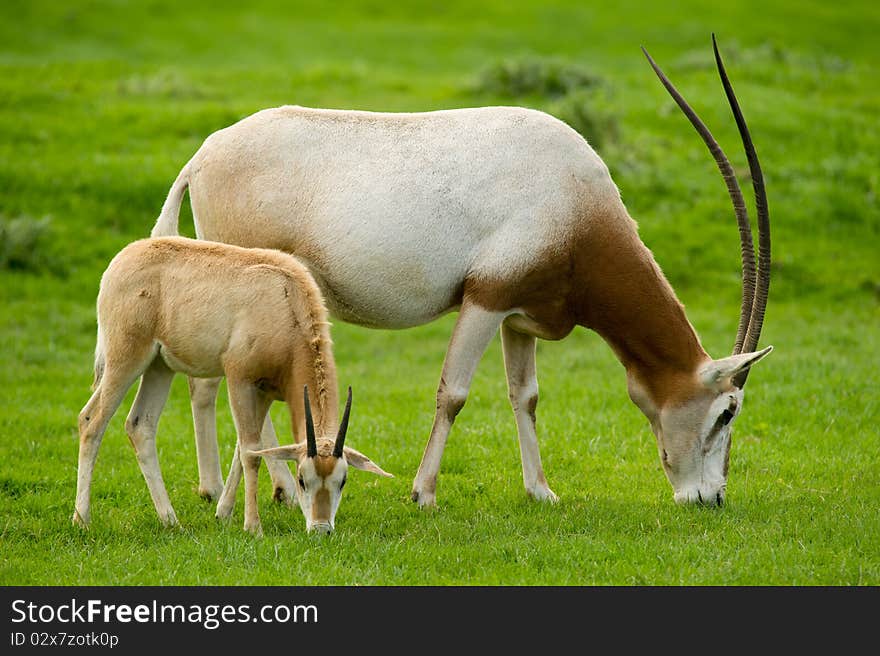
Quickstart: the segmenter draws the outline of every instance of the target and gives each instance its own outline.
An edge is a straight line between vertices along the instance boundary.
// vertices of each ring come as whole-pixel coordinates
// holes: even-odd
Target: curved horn
[[[346,437],[352,401],[352,390],[349,385],[347,400],[335,443],[333,453],[334,457],[341,458],[343,454],[344,441]]]
[[[756,284],[756,272],[754,250],[751,228],[744,199],[731,164],[718,143],[705,125],[650,56],[643,46],[642,50],[659,79],[694,127],[710,151],[723,177],[733,204],[740,233],[742,269],[742,295],[740,319],[734,349],[734,355],[742,352],[752,313]]]
[[[312,414],[310,404],[307,384],[304,387],[304,400],[305,414],[306,430],[307,452],[308,457],[313,458],[317,456],[316,438]]]
[[[754,145],[725,69],[713,33],[712,38],[715,57],[719,74],[738,127],[747,158],[754,189],[759,242],[757,276],[753,303],[742,348],[743,353],[756,350],[762,328],[769,290],[771,253],[769,213],[763,175]],[[733,381],[740,389],[745,383],[750,369],[746,369]]]

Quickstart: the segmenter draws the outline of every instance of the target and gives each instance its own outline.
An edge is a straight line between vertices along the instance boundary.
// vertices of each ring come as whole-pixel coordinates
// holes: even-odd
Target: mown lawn
[[[880,185],[876,34],[880,11],[867,3],[676,2],[651,10],[642,3],[517,2],[363,3],[212,2],[201,7],[169,1],[64,3],[6,0],[0,12],[0,584],[260,584],[877,585],[880,581],[880,458],[877,366],[880,361]],[[420,511],[408,498],[430,427],[436,386],[454,315],[406,332],[375,331],[339,323],[332,326],[341,383],[356,391],[349,442],[397,476],[390,480],[354,471],[330,538],[306,536],[301,512],[272,504],[264,469],[261,505],[265,537],[257,541],[241,530],[241,497],[232,526],[215,523],[212,506],[198,498],[195,452],[185,379],[177,378],[159,429],[159,460],[182,530],[161,529],[122,427],[133,390],[106,434],[94,476],[92,529],[85,533],[71,526],[77,454],[76,418],[91,385],[97,282],[110,257],[130,240],[146,236],[179,169],[209,133],[259,109],[283,103],[405,112],[487,104],[522,104],[554,112],[584,132],[608,163],[644,239],[674,285],[709,353],[726,356],[732,344],[740,299],[737,233],[724,187],[704,147],[655,79],[638,48],[645,45],[710,126],[740,171],[748,170],[711,58],[710,32],[717,35],[764,165],[773,222],[773,281],[762,343],[777,348],[750,376],[745,411],[735,425],[727,505],[721,510],[676,507],[646,421],[627,397],[623,369],[599,337],[580,328],[563,341],[539,343],[539,434],[548,481],[562,499],[556,507],[531,503],[524,494],[498,339],[484,357],[443,459],[436,511]],[[228,464],[235,437],[225,399],[219,409],[220,454]],[[272,408],[283,442],[290,439],[283,406]],[[192,234],[191,216],[185,203],[181,229]],[[523,85],[530,74],[555,84]]]

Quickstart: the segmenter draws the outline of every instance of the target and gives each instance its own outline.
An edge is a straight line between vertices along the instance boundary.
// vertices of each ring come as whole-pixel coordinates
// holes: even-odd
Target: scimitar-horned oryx
[[[766,197],[758,157],[712,36],[718,70],[742,138],[755,191],[759,240],[757,267],[748,214],[732,166],[706,127],[649,56],[650,64],[708,146],[725,180],[739,226],[742,255],[742,307],[733,355],[715,360],[706,353],[682,306],[638,232],[603,161],[574,129],[545,113],[518,107],[483,107],[421,113],[380,113],[285,106],[260,111],[210,135],[173,182],[152,235],[176,234],[183,193],[188,187],[198,238],[289,251],[306,262],[326,297],[333,318],[373,328],[404,328],[424,324],[456,309],[458,314],[441,373],[431,434],[412,488],[412,498],[423,506],[433,505],[440,462],[453,421],[464,404],[479,359],[500,328],[510,398],[517,426],[525,488],[534,499],[555,501],[542,469],[535,426],[538,389],[535,358],[536,338],[559,340],[581,325],[603,336],[625,368],[630,397],[650,421],[676,502],[724,503],[733,420],[740,412],[748,369],[772,349],[757,350],[766,305],[770,271],[770,235]],[[202,492],[215,496],[222,488],[213,418],[218,381],[191,383]],[[279,495],[292,483],[281,475],[274,481]]]

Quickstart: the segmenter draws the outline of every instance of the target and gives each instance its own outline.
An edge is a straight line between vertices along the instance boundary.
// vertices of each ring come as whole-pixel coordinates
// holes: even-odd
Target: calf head
[[[366,456],[354,449],[344,445],[347,432],[353,393],[348,387],[348,398],[336,437],[316,436],[307,387],[304,391],[304,398],[306,425],[306,442],[249,452],[253,455],[286,460],[295,460],[297,464],[297,489],[298,501],[306,520],[307,530],[322,533],[329,533],[334,529],[336,513],[340,503],[349,467],[370,472],[387,477],[392,477]]]

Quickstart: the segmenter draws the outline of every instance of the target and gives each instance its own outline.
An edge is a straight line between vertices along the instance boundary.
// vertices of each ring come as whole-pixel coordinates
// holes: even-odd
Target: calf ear
[[[366,456],[352,448],[345,446],[343,449],[343,453],[349,465],[355,468],[387,477],[393,477],[393,475],[383,470]]]
[[[701,368],[699,374],[701,382],[707,387],[714,387],[732,378],[766,356],[773,350],[773,346],[769,346],[759,351],[743,353],[716,360],[710,361]]]
[[[248,450],[247,454],[251,456],[260,456],[265,458],[269,458],[281,460],[295,460],[299,462],[306,456],[306,443],[298,443],[296,444],[288,445],[256,451]]]

